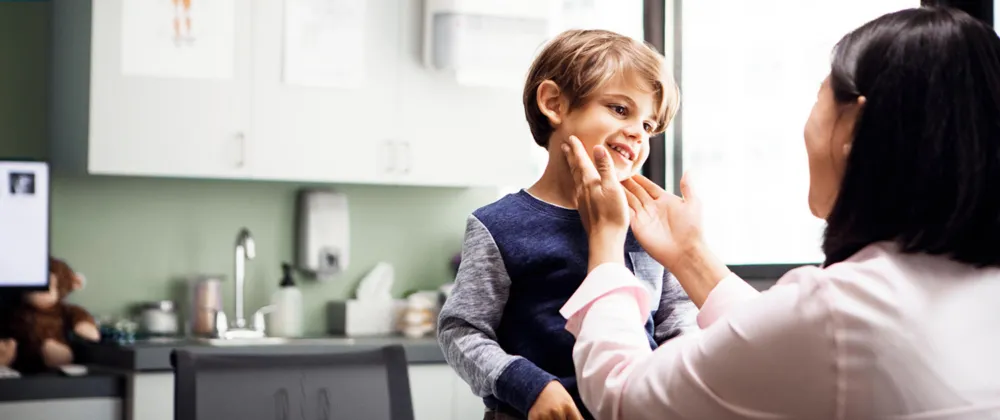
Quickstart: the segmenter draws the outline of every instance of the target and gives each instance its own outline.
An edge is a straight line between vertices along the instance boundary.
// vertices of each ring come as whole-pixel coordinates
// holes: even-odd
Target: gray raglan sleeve
[[[524,358],[507,354],[498,343],[496,331],[509,295],[510,279],[498,247],[489,231],[474,215],[468,218],[461,259],[453,290],[440,311],[438,323],[438,340],[447,362],[472,389],[475,394],[480,397],[493,396],[520,409],[526,413],[544,385],[555,378]]]
[[[668,270],[664,270],[662,287],[659,306],[654,316],[654,339],[659,346],[669,339],[688,332],[699,330],[696,319],[698,310],[677,280]]]

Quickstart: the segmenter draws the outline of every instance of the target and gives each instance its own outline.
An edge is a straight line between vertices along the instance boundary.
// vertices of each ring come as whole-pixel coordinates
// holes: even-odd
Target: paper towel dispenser
[[[523,79],[534,56],[550,35],[555,1],[549,0],[425,0],[424,8],[423,59],[425,66],[441,71],[451,72],[462,84],[521,87]]]
[[[350,260],[348,202],[344,194],[322,189],[304,189],[299,191],[297,202],[297,221],[296,258],[298,270],[318,280],[327,280],[341,273],[347,269]]]

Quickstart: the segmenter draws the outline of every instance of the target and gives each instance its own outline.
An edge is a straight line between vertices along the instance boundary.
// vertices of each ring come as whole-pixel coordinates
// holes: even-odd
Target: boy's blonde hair
[[[583,105],[607,83],[617,77],[628,77],[631,81],[643,83],[653,88],[656,123],[654,134],[663,132],[676,112],[679,104],[679,90],[666,65],[665,58],[650,45],[614,32],[603,30],[569,30],[562,33],[549,42],[535,59],[529,71],[523,92],[523,101],[527,122],[536,143],[547,148],[549,139],[554,130],[548,119],[540,110],[537,101],[537,90],[544,81],[551,80],[559,87],[563,96],[568,99],[570,110],[576,109]]]

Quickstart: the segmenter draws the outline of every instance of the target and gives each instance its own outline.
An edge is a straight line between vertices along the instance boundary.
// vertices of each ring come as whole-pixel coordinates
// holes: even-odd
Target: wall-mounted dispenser
[[[426,67],[453,73],[458,82],[467,85],[521,88],[532,59],[550,35],[554,0],[424,0],[423,60]]]
[[[296,254],[297,268],[302,272],[318,280],[327,280],[343,272],[348,267],[350,254],[348,205],[347,198],[344,194],[322,189],[305,189],[299,191],[297,199]]]

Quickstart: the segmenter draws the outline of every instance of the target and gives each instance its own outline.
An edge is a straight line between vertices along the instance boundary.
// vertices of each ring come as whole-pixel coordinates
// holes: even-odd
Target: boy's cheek
[[[648,159],[649,155],[649,149],[646,145],[645,148],[639,159],[637,159],[633,167],[636,172],[637,173],[645,163]]]

